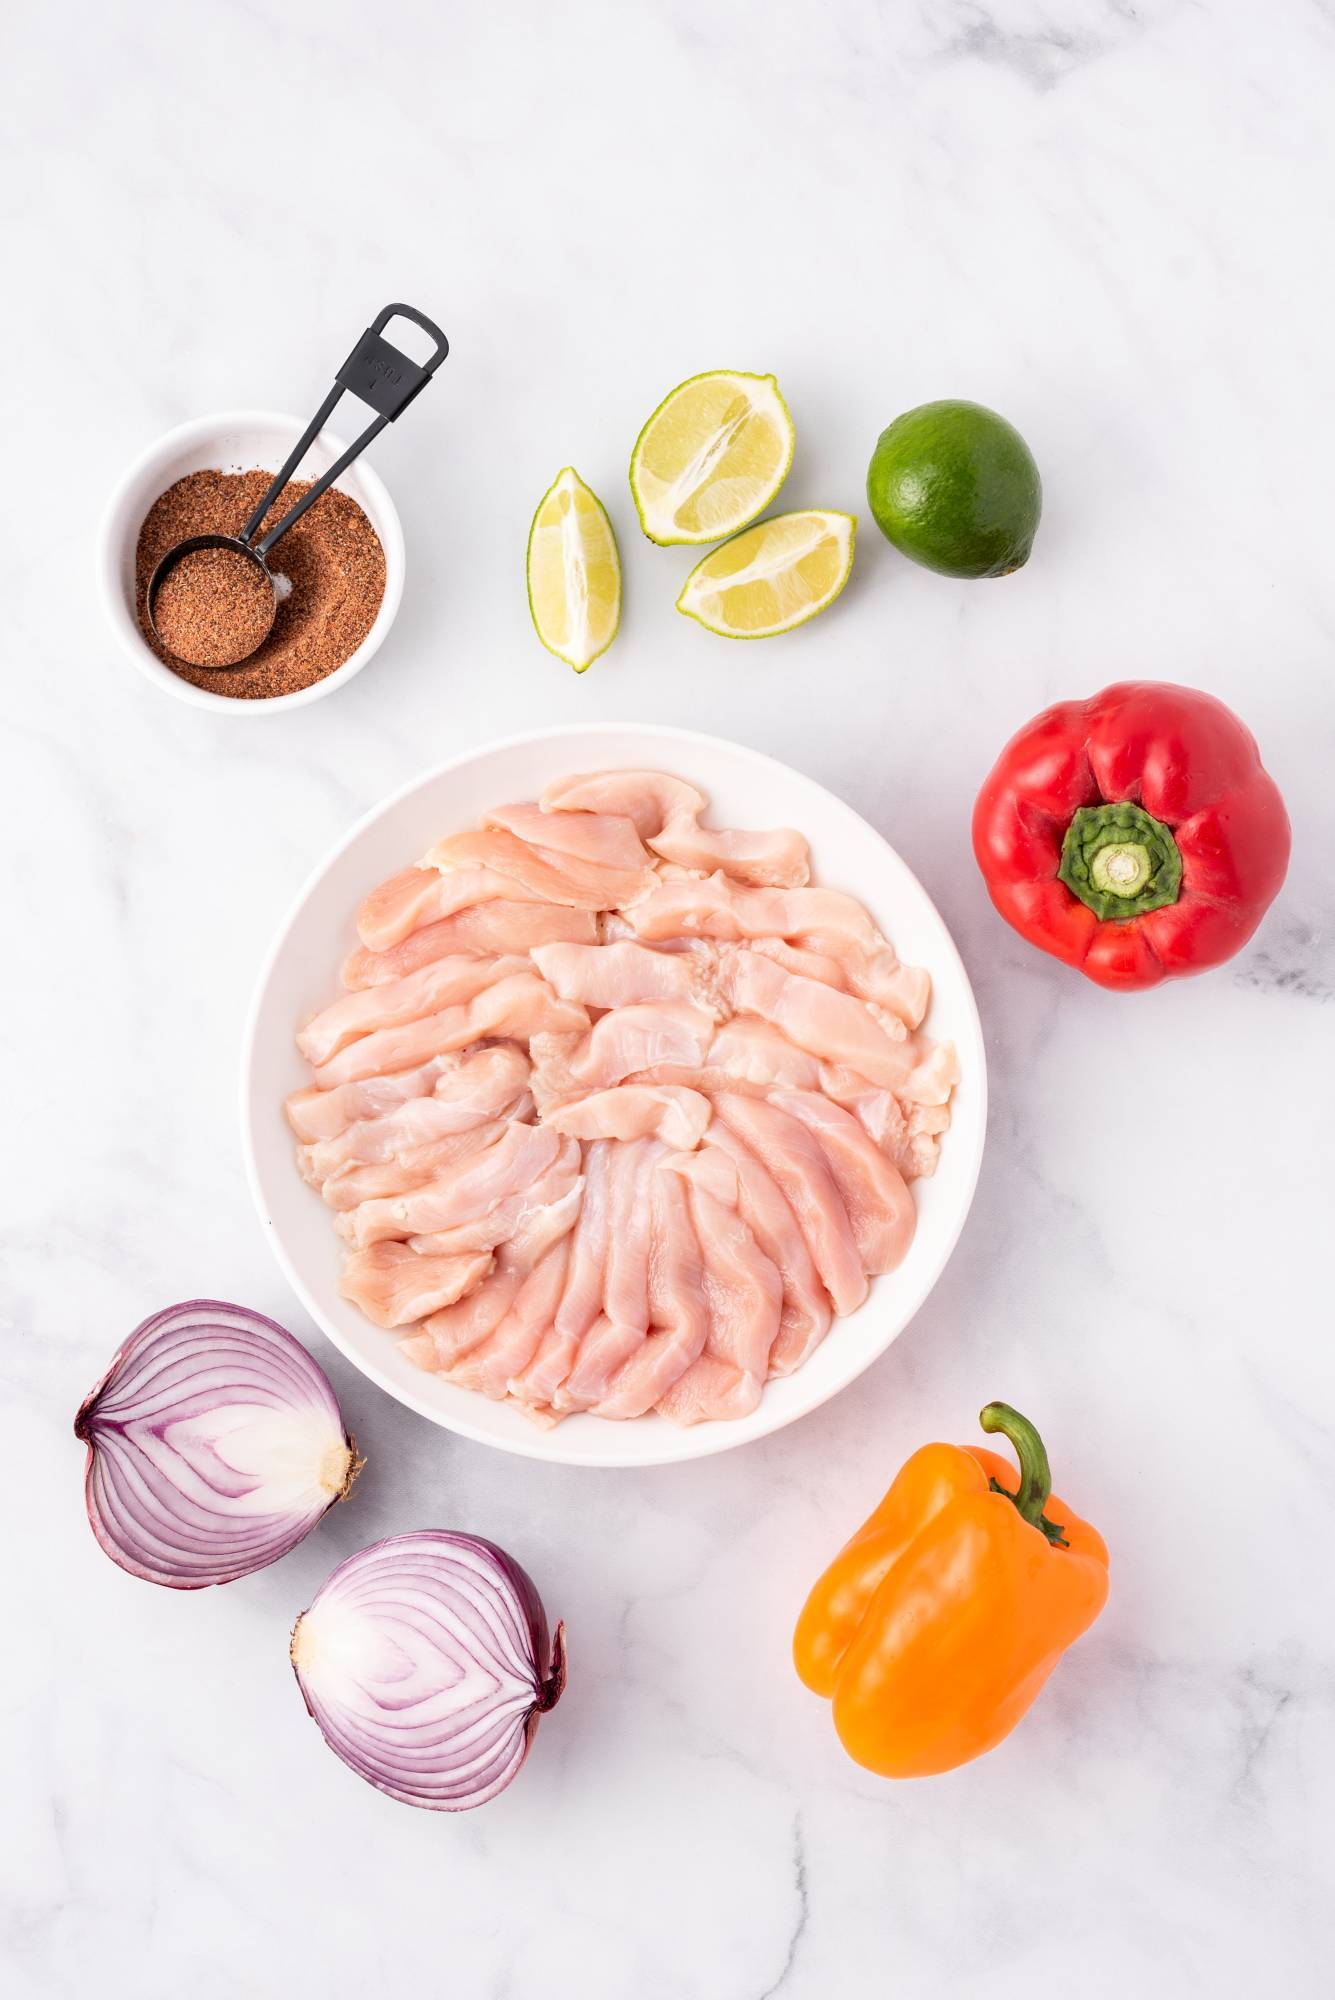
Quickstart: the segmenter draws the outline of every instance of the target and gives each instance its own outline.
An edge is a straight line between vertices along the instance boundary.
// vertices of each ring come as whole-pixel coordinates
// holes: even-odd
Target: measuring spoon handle
[[[334,384],[239,536],[248,545],[346,391],[352,393],[378,413],[375,419],[253,549],[264,560],[277,541],[426,386],[449,351],[447,336],[424,313],[401,302],[385,306],[360,338],[337,374]],[[413,361],[382,336],[384,327],[395,317],[405,317],[421,327],[436,343],[434,352],[424,364]]]

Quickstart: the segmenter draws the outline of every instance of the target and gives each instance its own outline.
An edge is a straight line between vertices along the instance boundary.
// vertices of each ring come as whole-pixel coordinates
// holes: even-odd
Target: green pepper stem
[[[1127,921],[1174,903],[1181,893],[1182,857],[1171,829],[1132,801],[1106,802],[1076,809],[1064,836],[1058,877],[1070,891],[1102,920]]]
[[[1002,1433],[1012,1445],[1019,1463],[1021,1485],[1013,1495],[993,1479],[990,1487],[1011,1501],[1024,1520],[1041,1530],[1052,1545],[1067,1548],[1063,1526],[1047,1519],[1043,1512],[1051,1493],[1051,1474],[1047,1453],[1036,1427],[1026,1418],[1005,1402],[994,1401],[985,1406],[978,1419],[985,1433]]]

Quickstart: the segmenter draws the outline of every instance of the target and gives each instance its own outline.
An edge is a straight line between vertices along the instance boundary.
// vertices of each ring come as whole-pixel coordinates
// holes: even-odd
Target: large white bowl
[[[157,687],[195,707],[244,717],[271,716],[319,700],[348,683],[374,656],[390,630],[402,596],[405,566],[404,538],[399,516],[386,487],[364,457],[356,462],[335,483],[363,509],[381,543],[386,563],[385,591],[375,619],[363,642],[343,664],[317,682],[287,695],[246,699],[198,688],[167,667],[146,643],[136,615],[135,557],[140,529],[150,507],[165,489],[194,470],[277,471],[306,427],[303,421],[278,413],[239,410],[188,421],[153,442],[127,469],[104,510],[98,543],[97,576],[105,614],[127,658]],[[294,477],[317,478],[343,454],[344,441],[326,429],[318,434]],[[274,552],[274,569],[282,572],[282,541]]]
[[[306,1309],[345,1356],[388,1393],[433,1421],[471,1438],[540,1460],[608,1466],[646,1465],[700,1457],[761,1437],[806,1414],[853,1381],[902,1331],[934,1286],[963,1227],[976,1183],[985,1137],[986,1085],[983,1035],[967,974],[942,919],[907,865],[864,820],[812,780],[753,750],[695,732],[633,725],[577,726],[515,737],[465,755],[417,779],[361,820],[305,885],[270,954],[255,994],[243,1055],[242,1118],[249,1176],[257,1207],[275,1254]],[[814,879],[862,898],[904,959],[929,968],[935,989],[927,1029],[958,1046],[962,1075],[937,1174],[914,1185],[919,1222],[909,1253],[898,1270],[877,1280],[861,1310],[834,1324],[825,1342],[796,1374],[768,1384],[758,1409],[745,1419],[678,1428],[656,1415],[618,1423],[580,1413],[543,1432],[512,1408],[421,1372],[398,1353],[395,1335],[376,1328],[337,1293],[341,1246],[328,1209],[298,1173],[282,1100],[310,1078],[292,1040],[298,1026],[336,993],[338,967],[355,942],[352,917],[363,895],[449,831],[471,827],[489,806],[531,797],[565,772],[621,767],[664,769],[688,779],[708,795],[714,824],[755,828],[789,823],[811,840]]]

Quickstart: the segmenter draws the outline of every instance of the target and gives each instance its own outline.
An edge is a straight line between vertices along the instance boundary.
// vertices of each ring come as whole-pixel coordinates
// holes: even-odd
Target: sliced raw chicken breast
[[[569,1254],[569,1235],[552,1245],[525,1276],[495,1329],[447,1370],[450,1379],[460,1386],[472,1388],[494,1400],[507,1400],[510,1381],[526,1367],[552,1323],[564,1286]]]
[[[593,912],[555,905],[503,899],[478,903],[416,930],[386,951],[373,951],[361,946],[344,964],[341,981],[348,990],[372,987],[395,981],[439,959],[461,953],[490,956],[530,952],[534,946],[556,942],[592,944],[598,940],[598,918]]]
[[[738,1011],[757,1015],[778,1029],[789,1042],[819,1058],[853,1068],[873,1082],[894,1089],[911,1073],[915,1051],[900,1028],[900,1040],[889,1035],[861,1000],[784,970],[774,962],[751,952],[739,952],[727,962],[728,987]]]
[[[637,935],[646,941],[692,935],[727,941],[769,940],[798,941],[800,948],[840,964],[841,984],[880,1005],[910,1028],[920,1024],[930,997],[930,982],[925,972],[903,966],[862,905],[844,892],[820,888],[754,889],[739,886],[720,872],[699,881],[684,879],[663,881],[624,913]]]
[[[290,1094],[285,1103],[286,1116],[299,1139],[308,1144],[333,1139],[356,1122],[378,1118],[405,1102],[432,1092],[441,1076],[460,1059],[455,1055],[444,1055],[412,1070],[405,1070],[389,1076],[375,1076],[333,1088],[307,1087]]]
[[[361,1036],[412,1022],[451,1006],[463,1004],[500,979],[529,970],[529,960],[523,956],[487,957],[460,955],[441,958],[398,980],[347,993],[313,1018],[296,1036],[299,1049],[313,1065],[320,1065]]]
[[[595,864],[636,873],[654,865],[630,817],[589,811],[566,811],[552,815],[531,802],[497,808],[483,815],[482,828],[505,830],[523,842],[552,853]]]
[[[438,1180],[443,1173],[494,1144],[505,1128],[505,1120],[492,1120],[415,1148],[410,1148],[379,1162],[347,1164],[326,1178],[320,1187],[324,1201],[336,1211],[351,1211],[368,1201],[400,1194]]]
[[[573,1033],[588,1025],[587,1012],[573,1003],[560,1001],[535,972],[516,973],[487,987],[466,1004],[448,1008],[409,1023],[362,1036],[315,1070],[316,1082],[323,1088],[418,1065],[436,1055],[459,1049],[486,1037],[526,1040],[538,1033]]]
[[[615,1375],[645,1341],[649,1325],[648,1274],[651,1231],[650,1178],[665,1149],[655,1140],[641,1140],[614,1146],[608,1160],[608,1235],[603,1282],[603,1312],[583,1341],[564,1380],[555,1387],[550,1397],[551,1407],[564,1412],[586,1409],[605,1396]]]
[[[712,1128],[709,1145],[696,1155],[678,1154],[665,1164],[688,1178],[716,1173],[719,1162],[726,1167],[730,1179],[708,1186],[717,1199],[736,1207],[760,1246],[781,1274],[783,1303],[779,1327],[769,1359],[770,1375],[791,1374],[826,1337],[833,1312],[794,1212],[776,1181],[726,1123],[719,1119]]]
[[[804,1092],[775,1092],[774,1107],[800,1121],[818,1141],[830,1167],[848,1215],[863,1266],[870,1275],[880,1275],[898,1266],[906,1252],[916,1227],[916,1210],[904,1179],[850,1113],[819,1094]]]
[[[551,1106],[542,1121],[558,1131],[582,1140],[608,1138],[626,1142],[654,1136],[676,1150],[688,1151],[698,1145],[712,1115],[709,1098],[694,1090],[677,1086],[638,1086],[630,1085],[594,1092]]]
[[[773,1177],[795,1215],[817,1271],[837,1313],[844,1317],[860,1306],[868,1294],[868,1281],[841,1193],[819,1141],[802,1122],[763,1099],[725,1093],[715,1099],[716,1113]]]
[[[708,1004],[708,983],[692,954],[655,950],[630,940],[594,945],[559,943],[536,946],[531,954],[539,970],[558,995],[596,1009],[610,1010],[633,1004],[669,1001]]]
[[[560,1144],[560,1136],[544,1127],[508,1122],[493,1145],[418,1189],[381,1199],[371,1199],[348,1213],[350,1239],[360,1248],[387,1238],[405,1238],[440,1231],[482,1216],[507,1197],[525,1190],[555,1162]]]
[[[298,1148],[303,1177],[316,1185],[347,1165],[391,1160],[403,1153],[459,1132],[470,1130],[503,1115],[513,1115],[527,1100],[528,1060],[515,1045],[500,1044],[466,1052],[455,1066],[434,1079],[433,1094],[408,1097],[378,1116],[356,1121],[331,1138]],[[344,1091],[364,1090],[370,1085],[344,1085]],[[321,1099],[337,1096],[337,1092],[320,1093]]]
[[[505,830],[500,828],[453,835],[433,846],[424,860],[442,870],[480,870],[491,876],[501,876],[542,900],[592,910],[618,907],[645,892],[655,879],[649,867],[626,869],[531,845]]]
[[[799,934],[799,947],[814,956],[826,956],[839,967],[841,985],[886,1015],[888,1027],[895,1023],[911,1030],[920,1026],[930,1002],[930,977],[923,969],[903,965],[887,944],[871,948],[859,941],[819,931]]]
[[[412,1324],[460,1299],[488,1276],[493,1260],[490,1252],[465,1253],[453,1256],[421,1256],[402,1241],[386,1241],[350,1255],[345,1262],[337,1289],[379,1327],[390,1329]]]
[[[666,1065],[698,1068],[714,1032],[713,1016],[686,1003],[665,1002],[625,1006],[602,1016],[586,1036],[570,1041],[541,1034],[533,1036],[531,1086],[540,1111],[544,1113],[551,1102],[585,1090],[610,1088],[634,1073]]]
[[[539,804],[546,813],[587,811],[629,817],[643,842],[661,832],[671,817],[695,818],[707,807],[706,797],[683,780],[661,772],[629,770],[572,775],[546,788]]]
[[[702,1257],[709,1328],[704,1351],[664,1393],[656,1407],[667,1419],[682,1424],[747,1415],[757,1406],[768,1371],[770,1351],[778,1332],[782,1306],[782,1287],[779,1274],[739,1215],[698,1185],[690,1188],[690,1208]]]
[[[696,818],[676,815],[647,843],[663,860],[692,871],[722,871],[726,876],[749,886],[794,887],[808,883],[810,875],[809,845],[802,835],[790,827],[767,831],[718,830],[702,827]]]
[[[541,1232],[552,1209],[573,1202],[577,1210],[584,1183],[581,1150],[576,1140],[562,1139],[556,1161],[527,1187],[503,1198],[482,1214],[440,1230],[415,1234],[409,1239],[413,1248],[423,1254],[453,1254],[480,1249],[495,1249],[517,1238],[528,1243],[536,1230]]]
[[[453,869],[448,875],[424,864],[400,872],[371,892],[357,911],[356,928],[363,947],[380,953],[394,947],[416,929],[448,917],[460,910],[490,900],[539,900],[509,877],[478,867]]]
[[[474,1291],[452,1306],[432,1315],[423,1325],[421,1336],[401,1344],[402,1351],[420,1367],[453,1376],[462,1357],[472,1354],[492,1337],[519,1302],[528,1279],[556,1245],[563,1243],[577,1223],[581,1193],[577,1188],[558,1200],[532,1210],[525,1226],[499,1251],[492,1274]]]
[[[461,1358],[489,1337],[512,1306],[525,1277],[516,1268],[497,1265],[488,1277],[463,1298],[426,1318],[419,1332],[400,1342],[400,1351],[416,1365],[430,1372],[447,1373]]]
[[[571,1242],[564,1287],[553,1321],[528,1362],[510,1382],[510,1391],[517,1399],[534,1407],[550,1407],[554,1394],[571,1370],[581,1345],[601,1316],[604,1274],[608,1250],[611,1191],[611,1158],[616,1149],[612,1142],[596,1141],[586,1151],[583,1203]]]
[[[916,1218],[907,1180],[933,1170],[959,1072],[954,1050],[917,1032],[931,997],[926,973],[904,965],[856,898],[809,885],[809,850],[801,833],[707,827],[705,795],[667,772],[613,771],[568,776],[534,800],[498,807],[371,892],[357,914],[360,945],[343,966],[344,993],[304,1025],[297,1044],[313,1066],[312,1084],[286,1100],[302,1173],[321,1193],[348,1251],[340,1289],[378,1325],[411,1330],[399,1345],[412,1362],[549,1426],[580,1410],[623,1420],[657,1409],[677,1424],[741,1416],[756,1408],[765,1379],[800,1367],[840,1314],[863,1303],[870,1274],[894,1268],[909,1246]]]
[[[649,1194],[651,1217],[648,1268],[648,1298],[651,1328],[643,1342],[629,1356],[611,1378],[603,1395],[591,1407],[596,1415],[626,1420],[647,1413],[702,1353],[709,1328],[709,1315],[705,1300],[703,1264],[682,1180],[676,1174],[654,1171]]]

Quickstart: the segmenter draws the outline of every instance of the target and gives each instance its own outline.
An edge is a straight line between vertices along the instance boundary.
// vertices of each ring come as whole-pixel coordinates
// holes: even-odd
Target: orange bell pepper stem
[[[808,1688],[831,1699],[836,1732],[854,1761],[887,1777],[921,1776],[954,1768],[1000,1743],[1031,1704],[1067,1647],[1094,1622],[1107,1598],[1109,1556],[1100,1535],[1051,1494],[1047,1455],[1035,1428],[1007,1405],[993,1403],[982,1412],[983,1428],[1004,1433],[1016,1448],[1020,1472],[986,1449],[929,1444],[910,1457],[879,1506],[817,1581],[798,1620],[794,1643],[796,1669]]]

